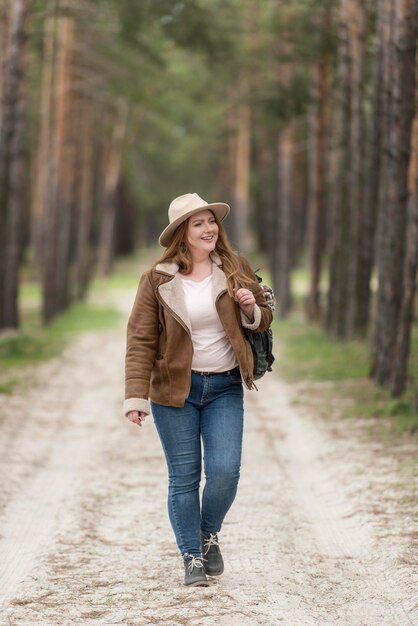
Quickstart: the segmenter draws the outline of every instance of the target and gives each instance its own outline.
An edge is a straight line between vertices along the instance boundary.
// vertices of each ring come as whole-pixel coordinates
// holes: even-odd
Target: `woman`
[[[140,426],[151,409],[167,462],[169,478],[168,497],[169,517],[184,564],[186,585],[208,586],[207,575],[221,575],[224,567],[218,537],[224,519],[235,498],[240,471],[243,425],[243,382],[249,389],[253,388],[253,359],[251,349],[244,337],[242,326],[258,331],[265,330],[271,323],[272,315],[248,261],[232,251],[222,224],[231,209],[224,203],[208,203],[195,193],[188,193],[173,200],[168,210],[169,224],[161,234],[159,242],[166,250],[158,262],[142,275],[127,330],[125,414],[131,422]],[[201,440],[204,452],[205,485],[200,508],[199,490],[202,461]]]

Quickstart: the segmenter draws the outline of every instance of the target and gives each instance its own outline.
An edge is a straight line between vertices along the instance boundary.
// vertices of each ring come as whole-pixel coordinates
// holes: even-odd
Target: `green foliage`
[[[119,46],[111,48],[108,54],[135,78],[131,81],[116,77],[112,84],[115,93],[125,93],[142,108],[142,117],[124,168],[143,215],[159,229],[166,219],[167,199],[186,191],[197,190],[204,196],[213,197],[217,178],[224,161],[229,114],[243,98],[249,98],[256,121],[254,130],[304,114],[310,104],[311,65],[324,40],[317,36],[318,29],[313,27],[322,3],[315,10],[309,2],[299,2],[290,7],[272,2],[255,3],[250,0],[225,2],[221,0],[188,0],[172,3],[167,0],[138,2],[123,0],[113,5],[120,24],[118,35]],[[278,68],[283,62],[292,64],[292,77],[286,85],[278,83]],[[248,94],[239,90],[240,81],[244,75],[251,86]],[[280,45],[282,41],[293,41],[289,51]]]
[[[223,5],[219,2],[210,3],[197,0],[185,0],[180,2],[144,0],[140,2],[129,0],[121,0],[114,5],[120,20],[120,40],[140,52],[146,51],[148,46],[144,43],[152,40],[146,36],[150,31],[172,41],[175,45],[193,52],[202,52],[211,63],[223,60],[230,50],[230,37],[227,26],[218,16],[218,11]],[[150,60],[156,60],[151,54]]]
[[[328,46],[332,55],[335,51],[336,20],[332,18],[330,31],[324,34],[319,17],[327,10],[334,14],[336,7],[327,0],[300,0],[296,3],[258,2],[251,0],[185,0],[173,2],[168,0],[84,0],[64,9],[77,19],[77,48],[84,51],[75,55],[75,75],[82,77],[82,88],[98,99],[98,122],[109,135],[112,116],[105,115],[108,110],[117,110],[122,99],[130,104],[129,131],[129,148],[125,155],[123,169],[143,219],[148,219],[156,232],[166,218],[167,200],[185,191],[196,190],[209,198],[214,197],[218,180],[228,158],[226,151],[228,134],[236,107],[245,97],[251,103],[256,144],[265,140],[257,135],[262,128],[272,139],[282,121],[303,115],[310,105],[311,67],[324,46]],[[34,0],[30,23],[30,90],[33,138],[37,138],[45,18],[53,5],[43,0]],[[291,66],[290,81],[281,81],[282,63]],[[248,92],[240,88],[242,79],[249,85]]]

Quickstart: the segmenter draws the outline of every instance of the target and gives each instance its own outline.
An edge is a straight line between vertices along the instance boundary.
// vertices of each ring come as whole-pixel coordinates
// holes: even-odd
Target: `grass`
[[[37,334],[26,331],[21,331],[15,335],[0,339],[0,367],[3,369],[40,361],[46,358],[53,356],[57,353],[57,347],[47,331],[43,333],[40,330]]]
[[[144,267],[144,263],[148,263],[150,258],[156,258],[161,250],[142,251],[137,254],[117,261],[111,276],[97,279],[92,283],[89,296],[85,302],[77,302],[68,310],[60,314],[48,325],[44,326],[41,321],[41,287],[39,283],[24,278],[19,291],[19,305],[21,317],[21,326],[18,331],[0,334],[0,394],[8,394],[12,393],[22,376],[18,369],[32,364],[36,364],[59,355],[74,337],[78,333],[100,331],[115,327],[121,318],[115,307],[99,303],[106,301],[106,295],[110,292],[129,289],[133,291],[137,288],[139,277]]]
[[[0,369],[4,369],[38,362],[58,355],[77,332],[98,331],[112,327],[119,321],[119,314],[114,308],[107,306],[99,306],[88,302],[75,304],[67,311],[57,316],[51,324],[43,327],[38,320],[39,315],[32,312],[23,315],[23,323],[21,329],[15,333],[9,333],[0,337]]]
[[[307,381],[328,383],[321,391],[324,395],[324,405],[328,399],[333,399],[332,405],[335,410],[335,401],[341,398],[340,414],[348,418],[382,418],[382,431],[388,427],[392,437],[406,432],[413,433],[418,432],[418,410],[415,404],[415,394],[418,387],[418,329],[416,324],[413,329],[409,365],[409,379],[406,391],[399,399],[391,398],[388,390],[377,386],[368,377],[370,366],[370,340],[337,341],[329,336],[318,326],[306,323],[303,312],[303,300],[307,292],[308,276],[299,269],[292,278],[295,282],[291,289],[295,295],[295,307],[288,319],[274,321],[276,368],[284,379],[290,382]]]
[[[25,286],[21,298],[21,313],[22,321],[21,328],[16,332],[10,332],[0,335],[0,394],[11,394],[21,378],[18,373],[19,368],[44,361],[58,356],[71,341],[77,333],[98,331],[112,328],[118,323],[120,316],[119,312],[111,306],[95,304],[91,302],[76,303],[68,310],[58,315],[51,324],[45,326],[41,325],[39,309],[36,303],[39,299],[36,286]]]
[[[362,378],[367,376],[369,349],[367,343],[360,341],[353,341],[345,343],[337,342],[326,334],[322,329],[293,319],[283,321],[274,321],[273,328],[279,343],[283,345],[283,352],[282,356],[284,360],[282,370],[283,375],[288,381],[307,380],[343,380],[349,378]]]

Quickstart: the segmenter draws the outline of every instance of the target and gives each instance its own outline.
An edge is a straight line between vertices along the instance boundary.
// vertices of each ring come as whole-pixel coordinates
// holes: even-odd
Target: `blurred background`
[[[196,191],[209,202],[224,201],[232,206],[227,230],[235,248],[247,253],[266,281],[274,286],[278,303],[275,327],[283,373],[296,379],[313,377],[322,380],[367,382],[382,395],[373,396],[372,412],[404,414],[408,430],[418,430],[418,333],[416,317],[416,283],[418,256],[416,45],[418,29],[418,2],[395,0],[183,0],[0,0],[0,329],[0,362],[6,367],[44,354],[44,336],[65,311],[74,310],[105,276],[118,276],[133,289],[138,280],[140,263],[159,256],[156,242],[167,221],[167,208],[174,196]],[[364,412],[364,386],[354,391]],[[3,392],[9,392],[13,383],[3,381]],[[132,283],[121,278],[124,272],[132,275]]]

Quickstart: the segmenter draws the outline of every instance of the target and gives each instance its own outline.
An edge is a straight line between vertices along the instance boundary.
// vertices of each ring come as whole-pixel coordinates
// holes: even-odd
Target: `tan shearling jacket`
[[[146,271],[141,278],[127,328],[127,338],[125,368],[125,390],[124,415],[133,410],[150,413],[149,399],[163,405],[183,407],[190,390],[193,349],[191,334],[191,326],[186,309],[178,264],[164,262]],[[226,278],[219,257],[212,252],[213,274],[213,296],[219,317],[237,358],[243,382],[250,390],[254,385],[252,376],[253,358],[251,349],[243,334],[242,325],[252,330],[264,331],[272,322],[272,312],[265,299],[253,271],[245,258],[240,255],[240,263],[245,273],[254,278],[253,292],[256,300],[253,323],[251,323],[228,293]]]

